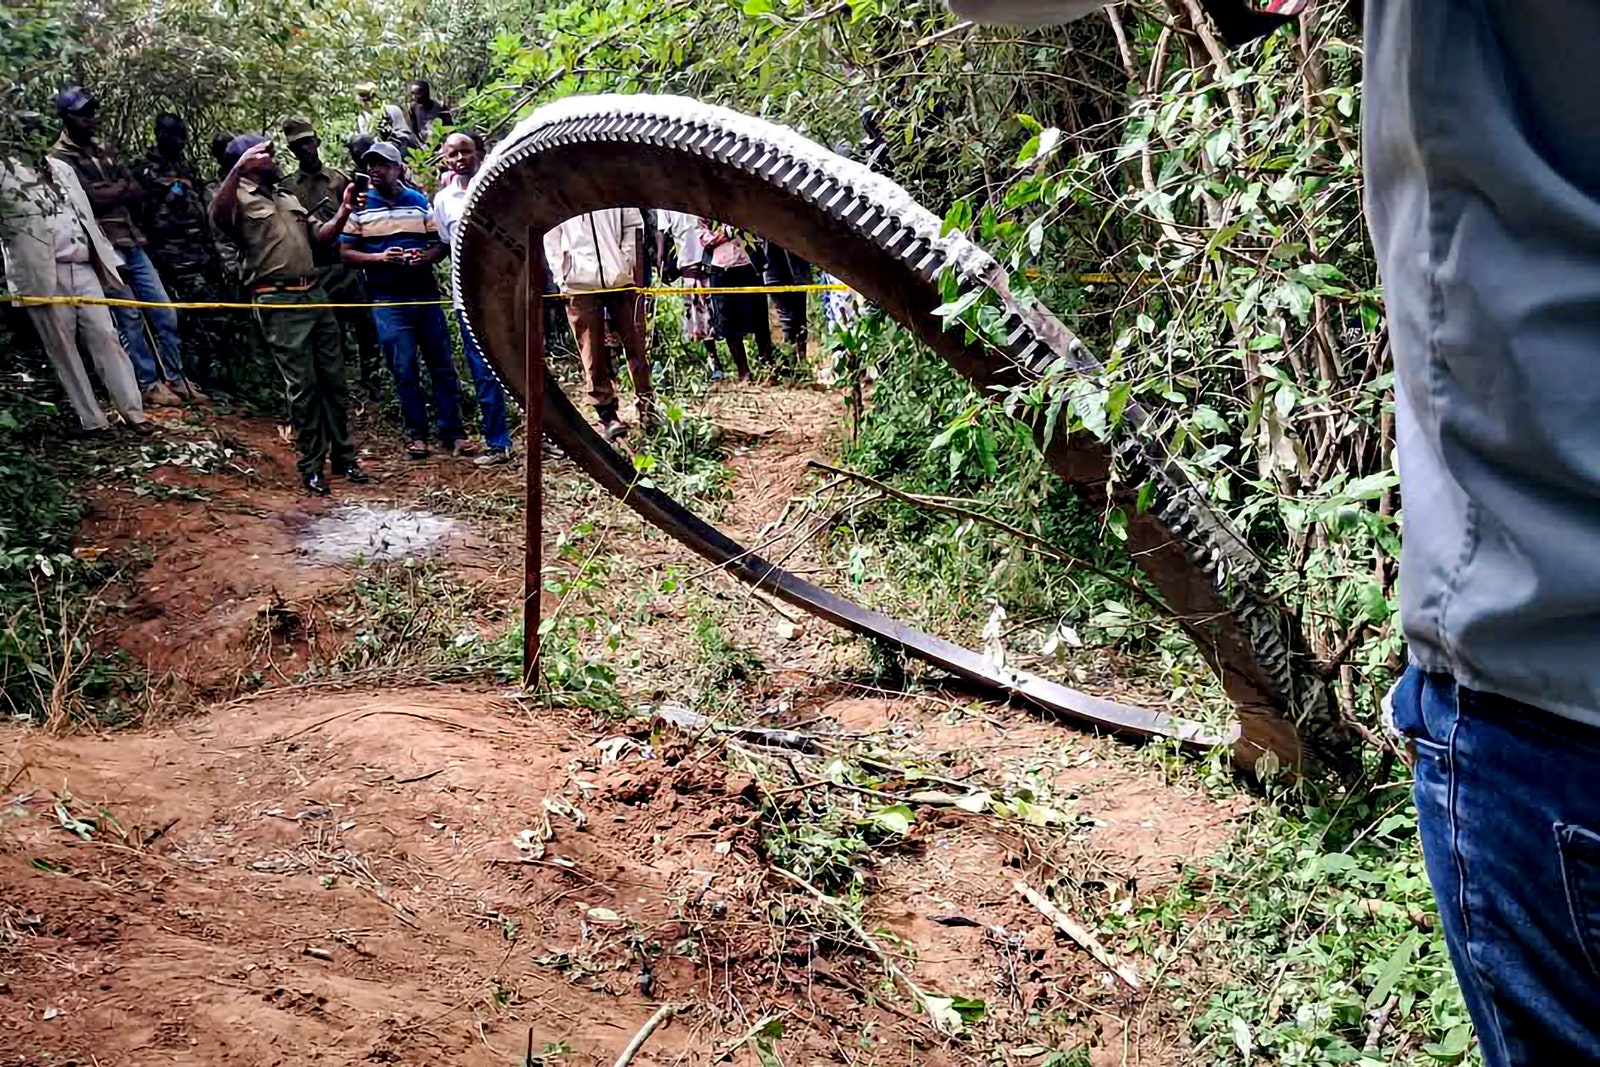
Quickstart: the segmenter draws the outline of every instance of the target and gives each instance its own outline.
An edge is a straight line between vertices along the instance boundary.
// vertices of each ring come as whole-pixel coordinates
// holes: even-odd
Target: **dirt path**
[[[609,1064],[661,1002],[688,1005],[639,1054],[637,1065],[704,1064],[766,1017],[782,1019],[785,1064],[1040,1063],[1051,1050],[1088,1045],[1099,1063],[1183,1064],[1181,1027],[1167,1005],[1132,995],[1019,899],[1011,884],[1019,877],[1095,912],[1127,908],[1224,841],[1235,813],[1112,743],[957,694],[877,694],[828,670],[834,636],[810,621],[798,636],[773,637],[774,614],[746,603],[720,617],[730,636],[767,662],[758,690],[775,720],[802,725],[835,751],[939,775],[937,788],[1032,796],[1053,807],[1050,827],[945,808],[918,807],[909,830],[862,855],[862,923],[915,983],[931,992],[986,1004],[968,1037],[942,1037],[838,917],[769,871],[778,836],[805,837],[823,809],[870,826],[885,800],[813,785],[830,760],[690,737],[659,723],[519,704],[489,688],[289,689],[215,703],[165,725],[93,737],[52,738],[10,727],[0,739],[0,1064],[521,1064],[529,1044],[543,1063]],[[146,479],[207,499],[104,486],[83,539],[108,551],[154,554],[125,593],[124,648],[201,697],[233,694],[253,673],[284,681],[341,638],[310,606],[334,596],[386,545],[423,552],[505,601],[516,593],[515,472],[374,456],[379,483],[333,503],[300,497],[268,425],[229,420],[239,462],[205,473],[167,464]],[[729,523],[747,538],[780,514],[829,424],[831,397],[735,394],[709,407],[739,443]],[[632,583],[678,553],[621,518],[608,548]],[[643,645],[674,639],[720,594],[704,590],[649,617],[632,636]],[[594,498],[574,486],[555,491],[554,531],[593,511]],[[658,651],[640,686],[683,664],[681,645]],[[930,786],[887,769],[880,787],[897,796]],[[307,635],[274,634],[274,619],[322,619]],[[733,1049],[734,1064],[757,1063],[749,1043]]]

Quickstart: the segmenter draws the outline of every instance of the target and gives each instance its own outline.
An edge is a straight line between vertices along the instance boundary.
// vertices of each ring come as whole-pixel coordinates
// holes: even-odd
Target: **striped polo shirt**
[[[368,189],[364,208],[352,215],[340,237],[341,243],[364,253],[380,254],[391,248],[425,250],[440,243],[427,196],[415,189],[405,186],[393,201],[388,200],[375,188]],[[438,290],[432,265],[400,265],[383,264],[364,266],[370,298],[377,300],[430,299],[438,297]]]

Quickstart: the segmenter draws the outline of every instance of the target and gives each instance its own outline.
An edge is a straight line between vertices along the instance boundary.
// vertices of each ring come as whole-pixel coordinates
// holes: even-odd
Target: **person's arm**
[[[424,218],[425,237],[429,243],[426,248],[412,252],[410,260],[413,264],[430,265],[438,263],[448,255],[449,249],[442,241],[434,212],[430,206]]]
[[[340,236],[340,255],[344,262],[360,266],[403,265],[408,261],[408,251],[397,247],[390,248],[380,253],[371,253],[360,250],[353,246],[351,235],[344,234]]]
[[[94,209],[98,211],[116,207],[142,199],[143,189],[128,173],[125,168],[116,168],[113,178],[101,179],[87,172],[75,156],[62,153],[55,157],[67,164],[76,174]]]
[[[333,217],[314,231],[316,240],[324,244],[333,243],[342,233],[346,223],[352,214],[355,190],[354,183],[346,183],[339,209]]]
[[[210,214],[213,224],[225,232],[232,232],[237,205],[238,185],[244,174],[261,164],[272,162],[272,142],[264,141],[252,147],[243,154],[222,181],[212,199]]]
[[[126,166],[119,165],[114,168],[114,173],[118,175],[121,189],[122,203],[132,207],[140,205],[145,197],[145,189]]]

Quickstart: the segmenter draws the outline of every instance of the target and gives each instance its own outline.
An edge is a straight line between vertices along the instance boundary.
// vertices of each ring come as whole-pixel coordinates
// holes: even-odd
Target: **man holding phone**
[[[396,145],[382,140],[371,145],[361,157],[372,182],[339,240],[343,260],[364,270],[378,336],[396,382],[402,414],[406,455],[414,460],[427,457],[429,432],[428,406],[420,384],[419,354],[426,361],[432,388],[435,433],[442,448],[458,456],[476,452],[462,429],[461,390],[453,362],[453,347],[433,267],[448,252],[438,235],[428,197],[403,183],[404,162]]]
[[[285,380],[291,418],[295,427],[302,482],[311,493],[329,495],[323,466],[330,458],[334,472],[359,485],[369,480],[357,462],[348,427],[342,341],[338,325],[315,273],[314,244],[333,242],[351,215],[354,189],[351,185],[334,217],[320,224],[282,183],[283,173],[275,158],[273,143],[258,135],[248,134],[236,138],[227,149],[228,173],[216,191],[210,208],[213,225],[233,239],[241,253],[243,282],[257,308],[255,314],[265,340]]]

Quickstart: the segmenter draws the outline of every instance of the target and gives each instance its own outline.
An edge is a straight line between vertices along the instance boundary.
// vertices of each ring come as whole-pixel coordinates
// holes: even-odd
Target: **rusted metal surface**
[[[522,359],[525,303],[518,289],[525,259],[538,246],[528,238],[582,212],[627,205],[660,207],[715,217],[777,241],[839,277],[916,334],[985,393],[1064,373],[1090,374],[1099,366],[1078,339],[1046,310],[1016,300],[998,263],[960,234],[940,235],[940,222],[893,182],[773,124],[681,98],[611,96],[567,99],[533,114],[496,148],[473,185],[452,258],[454,291],[483,350],[513,395],[529,395]],[[1239,710],[1242,733],[1218,739],[1165,715],[1103,701],[1038,677],[997,669],[984,658],[811,585],[751,553],[659,491],[639,487],[630,461],[605,444],[547,375],[542,389],[545,429],[588,474],[658,527],[735,576],[848,630],[886,640],[908,653],[963,677],[1119,733],[1176,737],[1195,745],[1231,742],[1242,763],[1271,750],[1283,762],[1299,763],[1302,742],[1336,758],[1346,745],[1342,730],[1291,621],[1265,596],[1262,565],[1155,442],[1141,433],[1148,416],[1134,404],[1108,442],[1038,436],[1052,469],[1091,498],[1107,495],[1125,506],[1134,556],[1215,668]],[[974,341],[962,330],[945,331],[933,310],[943,302],[938,279],[948,270],[960,291],[987,290],[999,302],[1005,341],[997,345]],[[1156,491],[1149,509],[1139,513],[1132,498],[1147,481]]]
[[[542,515],[543,404],[525,404],[525,546],[523,600],[523,647],[522,680],[524,691],[536,689],[538,678],[537,669],[541,636],[542,552]],[[544,309],[546,270],[542,257],[534,256],[525,260],[522,273],[524,318],[523,377],[527,389],[536,395],[543,391],[545,363]],[[533,247],[542,234],[526,234],[527,247]]]

